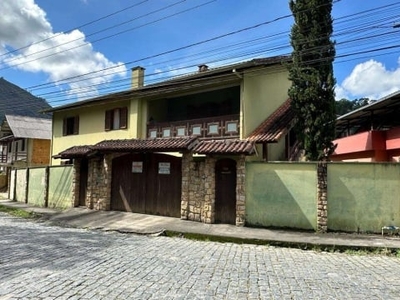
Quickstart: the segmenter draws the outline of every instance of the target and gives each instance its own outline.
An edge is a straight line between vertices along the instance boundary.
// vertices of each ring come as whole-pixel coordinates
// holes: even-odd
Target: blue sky
[[[64,1],[43,0],[0,0],[0,11],[3,16],[0,20],[0,76],[45,99],[54,106],[106,93],[129,88],[130,68],[139,65],[146,68],[146,84],[194,71],[197,65],[205,63],[212,67],[257,57],[265,57],[290,53],[289,34],[293,19],[286,0],[75,0]],[[334,37],[338,56],[333,65],[337,82],[336,95],[338,99],[344,97],[350,99],[365,97],[376,99],[400,89],[400,28],[392,28],[396,24],[400,24],[400,2],[391,0],[370,1],[360,0],[342,0],[334,2],[333,10],[334,26]]]

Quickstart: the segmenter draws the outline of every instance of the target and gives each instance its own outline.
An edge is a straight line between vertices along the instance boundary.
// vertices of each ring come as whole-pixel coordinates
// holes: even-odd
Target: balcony
[[[196,136],[202,139],[229,138],[240,138],[239,114],[235,114],[231,115],[227,115],[214,117],[168,122],[149,122],[147,125],[147,138],[154,138],[165,137],[163,138],[173,137]]]

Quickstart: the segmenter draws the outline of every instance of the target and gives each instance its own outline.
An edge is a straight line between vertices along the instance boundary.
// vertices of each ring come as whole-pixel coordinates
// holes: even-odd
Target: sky
[[[52,107],[107,93],[129,89],[132,67],[141,66],[146,69],[145,85],[196,71],[198,65],[207,64],[210,68],[255,58],[290,54],[292,50],[290,44],[290,31],[293,21],[287,0],[74,0],[62,1],[46,0],[0,0],[0,76],[37,96],[45,98]],[[332,38],[336,44],[336,56],[334,64],[334,74],[336,78],[336,100],[345,98],[351,100],[361,98],[378,99],[400,89],[400,28],[394,25],[400,24],[400,1],[388,0],[335,0],[333,6],[334,31]]]

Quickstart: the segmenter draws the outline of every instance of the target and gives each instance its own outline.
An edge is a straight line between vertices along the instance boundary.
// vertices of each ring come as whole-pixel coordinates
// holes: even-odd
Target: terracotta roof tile
[[[194,147],[193,152],[200,154],[252,154],[254,151],[254,144],[247,140],[239,140],[202,140]]]
[[[271,143],[276,142],[284,135],[290,130],[294,121],[295,114],[291,107],[290,103],[290,99],[288,99],[273,113],[261,124],[249,135],[248,140],[258,143]]]
[[[72,158],[77,158],[86,156],[86,155],[92,151],[91,146],[84,145],[86,146],[74,146],[67,149],[63,151],[58,154],[53,156],[55,158],[67,159]]]
[[[194,137],[176,137],[174,138],[166,138],[144,139],[136,139],[114,140],[106,140],[102,141],[91,147],[93,150],[104,151],[122,152],[129,151],[174,151],[189,150],[197,143],[197,139]]]

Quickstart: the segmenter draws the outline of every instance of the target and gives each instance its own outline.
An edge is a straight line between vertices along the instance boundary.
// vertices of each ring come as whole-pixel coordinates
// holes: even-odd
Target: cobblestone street
[[[0,213],[0,299],[400,299],[400,258],[377,256],[349,255],[334,253],[320,253],[303,250],[251,245],[194,241],[180,238],[154,237],[56,227],[19,219]]]

